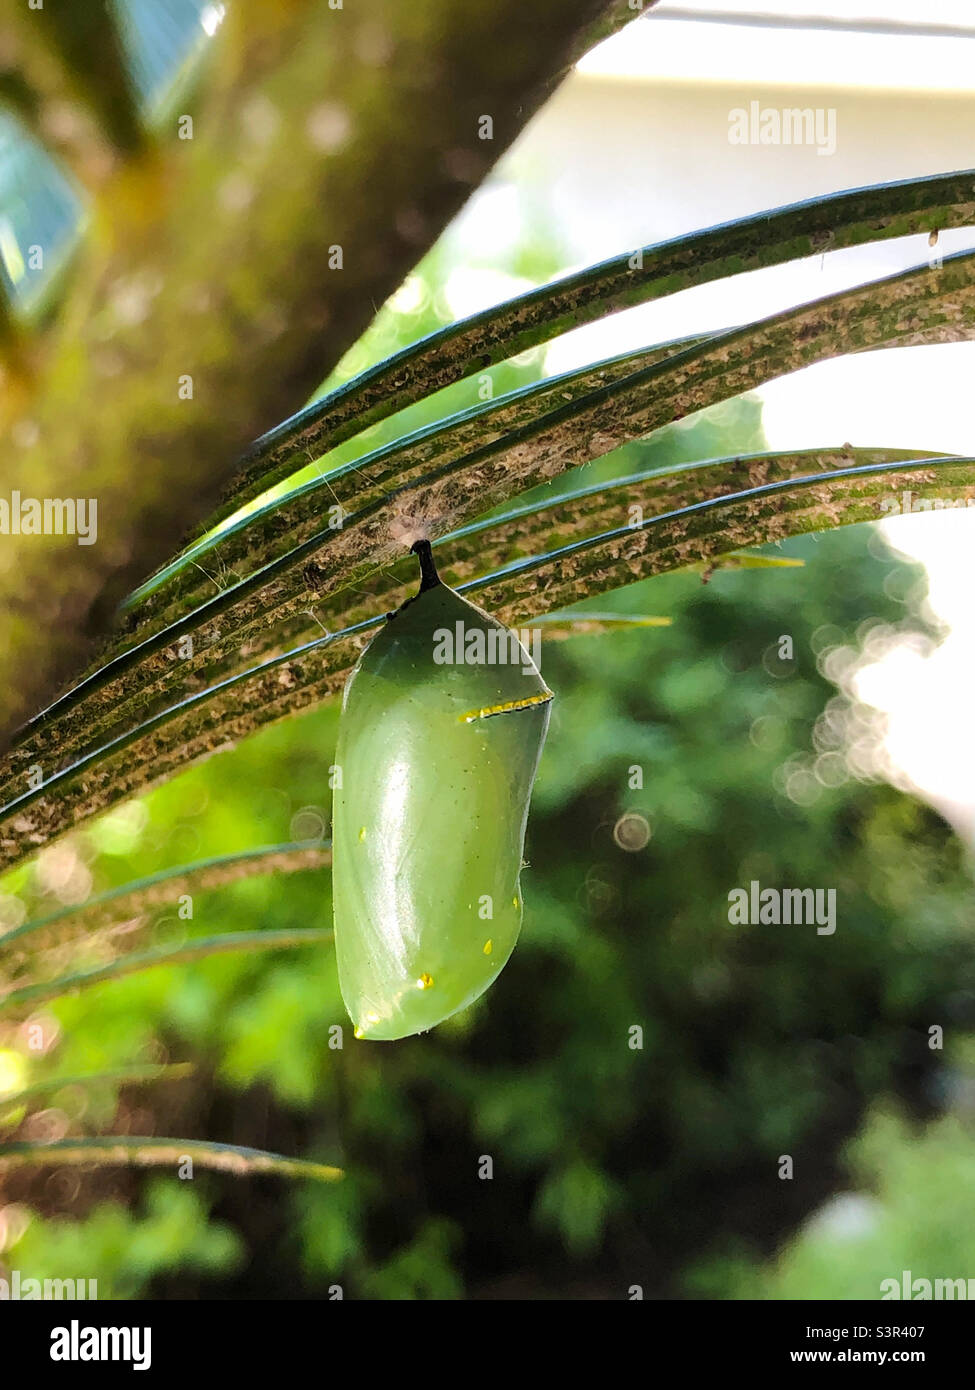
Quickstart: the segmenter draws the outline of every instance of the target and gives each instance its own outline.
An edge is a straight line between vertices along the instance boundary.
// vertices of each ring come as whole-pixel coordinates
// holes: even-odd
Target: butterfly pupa
[[[414,544],[422,568],[419,592],[394,612],[361,656],[344,689],[336,762],[340,773],[333,792],[333,893],[335,940],[341,993],[359,1039],[394,1040],[430,1029],[474,1001],[494,982],[513,950],[523,920],[520,875],[530,796],[548,725],[552,695],[524,646],[505,626],[440,581],[428,541]]]

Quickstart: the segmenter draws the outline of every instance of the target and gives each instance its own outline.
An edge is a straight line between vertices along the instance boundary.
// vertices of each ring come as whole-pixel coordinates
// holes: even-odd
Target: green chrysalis
[[[429,1029],[474,1001],[495,979],[512,953],[522,922],[520,874],[529,799],[547,728],[552,695],[516,634],[440,582],[427,540],[413,545],[422,566],[420,591],[393,613],[359,659],[345,687],[336,760],[339,771],[333,800],[333,889],[335,937],[341,991],[358,1038],[392,1041]]]

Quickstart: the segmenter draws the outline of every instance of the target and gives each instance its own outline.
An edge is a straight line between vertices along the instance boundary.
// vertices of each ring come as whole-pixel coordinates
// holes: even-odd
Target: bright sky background
[[[631,25],[588,55],[578,66],[582,72],[653,80],[683,78],[726,81],[730,72],[739,80],[794,84],[826,73],[835,84],[866,88],[881,86],[908,90],[971,90],[975,82],[970,48],[954,32],[943,37],[918,36],[910,29],[940,27],[968,30],[975,38],[975,12],[969,0],[858,0],[757,0],[752,4],[728,0],[701,0],[700,4],[665,0],[648,14],[649,24]],[[682,12],[790,18],[815,16],[864,26],[864,32],[693,23],[679,18]],[[903,36],[870,31],[871,21],[909,28]]]

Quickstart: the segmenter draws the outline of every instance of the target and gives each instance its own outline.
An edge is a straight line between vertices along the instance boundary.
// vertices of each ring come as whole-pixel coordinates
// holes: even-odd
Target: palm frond
[[[460,592],[488,592],[493,609],[511,625],[524,625],[538,614],[567,606],[591,594],[767,541],[879,517],[882,498],[910,488],[918,495],[964,502],[975,493],[975,462],[955,456],[903,457],[904,451],[869,451],[870,462],[797,475],[794,466],[809,454],[759,456],[767,467],[770,459],[784,461],[785,477],[694,501],[648,517],[636,525],[620,525],[619,497],[604,501],[614,484],[593,489],[605,505],[592,507],[589,535],[552,549],[540,551],[459,585]],[[39,786],[0,808],[0,829],[11,863],[76,819],[96,813],[218,747],[334,693],[354,664],[362,639],[383,620],[381,613],[300,645],[189,696],[80,757]],[[551,535],[559,505],[524,514],[544,535]],[[729,469],[749,467],[750,459],[725,460]],[[604,530],[608,505],[615,524]],[[503,525],[503,518],[482,525]]]
[[[447,327],[343,384],[260,439],[243,459],[231,492],[211,517],[207,528],[282,480],[307,458],[320,456],[353,435],[453,383],[600,317],[722,278],[865,243],[970,224],[975,218],[975,171],[967,171],[878,185],[808,200],[661,243],[644,246]]]
[[[107,728],[103,715],[136,723],[147,706],[196,678],[201,669],[231,679],[242,670],[241,652],[250,660],[308,630],[307,616],[328,632],[332,616],[321,600],[343,594],[404,553],[403,532],[441,534],[515,495],[695,412],[758,386],[778,375],[849,352],[968,339],[975,333],[975,251],[948,257],[939,269],[923,266],[844,291],[660,356],[660,347],[618,358],[557,381],[569,398],[551,409],[551,382],[394,442],[324,481],[350,515],[340,529],[320,528],[187,614],[109,658],[32,721],[10,756],[10,771],[43,761],[51,741],[64,749],[78,733]],[[449,444],[453,431],[501,411],[532,409],[539,400],[541,413],[466,452]],[[193,638],[193,655],[174,661],[169,648],[185,637]],[[348,499],[335,488],[342,477],[351,479]],[[339,627],[352,627],[347,607],[339,609]]]
[[[17,1143],[0,1146],[0,1172],[17,1168],[71,1165],[112,1165],[146,1167],[177,1167],[189,1157],[195,1165],[240,1176],[267,1174],[326,1182],[339,1181],[344,1175],[342,1169],[308,1160],[296,1159],[247,1147],[203,1141],[155,1137],[104,1136],[95,1138],[59,1140],[51,1143]]]
[[[175,866],[113,888],[77,904],[68,905],[50,914],[29,920],[0,935],[0,950],[11,948],[22,949],[25,937],[71,925],[92,930],[145,915],[153,909],[171,903],[187,893],[201,892],[256,875],[298,872],[327,866],[331,861],[330,844],[317,842],[312,844],[286,843],[264,846]]]
[[[99,984],[151,969],[198,960],[224,953],[289,949],[323,944],[332,941],[332,930],[321,928],[273,929],[223,934],[156,948],[149,951],[125,954],[105,964],[16,988],[0,995],[0,1015],[35,1008],[38,1004]]]

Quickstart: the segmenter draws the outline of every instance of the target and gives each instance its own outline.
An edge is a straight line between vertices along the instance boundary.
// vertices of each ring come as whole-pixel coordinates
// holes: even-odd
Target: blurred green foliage
[[[218,1274],[239,1264],[243,1246],[239,1235],[223,1223],[207,1220],[207,1210],[197,1193],[187,1186],[155,1177],[145,1187],[141,1214],[135,1217],[116,1201],[99,1204],[82,1223],[57,1219],[30,1225],[16,1247],[18,1266],[25,1270],[32,1268],[71,1271],[62,1277],[97,1281],[99,1297],[131,1298],[139,1295],[153,1276],[172,1268]]]
[[[975,1194],[975,1165],[972,1152],[971,1099],[964,1115],[949,1115],[922,1128],[911,1124],[894,1108],[878,1105],[849,1151],[848,1170],[857,1190],[839,1195],[811,1218],[774,1261],[764,1262],[740,1248],[737,1254],[713,1255],[689,1272],[686,1286],[696,1296],[727,1299],[876,1299],[893,1292],[883,1281],[896,1280],[899,1298],[907,1287],[917,1298],[924,1290],[914,1281],[973,1279],[971,1215]]]

